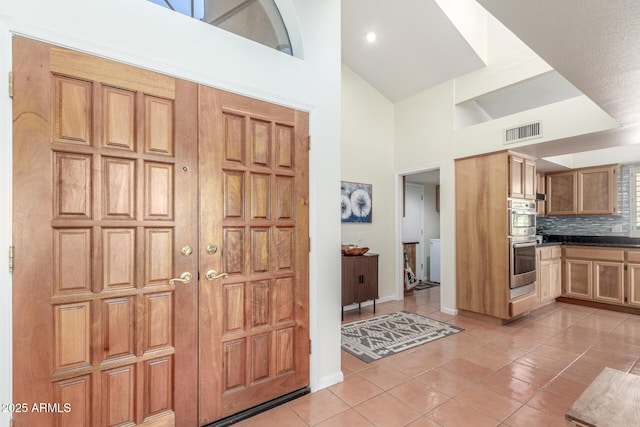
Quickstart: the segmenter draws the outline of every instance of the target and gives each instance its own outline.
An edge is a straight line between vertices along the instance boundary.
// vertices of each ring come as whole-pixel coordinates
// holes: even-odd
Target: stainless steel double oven
[[[535,290],[536,272],[536,202],[532,200],[514,199],[508,199],[508,205],[509,227],[510,263],[510,279],[509,283],[510,293],[510,298],[512,298],[529,293]]]

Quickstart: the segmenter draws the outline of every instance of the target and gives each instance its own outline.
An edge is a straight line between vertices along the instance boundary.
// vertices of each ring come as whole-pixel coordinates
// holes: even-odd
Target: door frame
[[[0,289],[0,342],[5,343],[7,350],[0,353],[0,367],[5,367],[9,369],[0,369],[0,384],[7,384],[7,387],[0,388],[0,402],[12,402],[13,380],[12,376],[13,368],[13,355],[12,292],[13,282],[8,263],[3,260],[0,264],[0,281],[3,285]],[[13,215],[13,197],[2,197],[0,201],[0,241],[1,253],[7,254],[8,248],[12,245]],[[12,100],[9,96],[8,85],[3,83],[0,87],[0,139],[4,141],[13,141],[12,122]],[[12,161],[13,143],[9,144],[0,144],[0,170],[5,171],[4,179],[0,179],[0,194],[12,195],[13,181],[13,165]],[[7,76],[13,67],[11,39],[12,35],[6,25],[0,21],[0,75]],[[5,412],[0,412],[0,424],[7,426],[12,414]]]
[[[406,176],[425,172],[436,171],[442,171],[443,167],[442,163],[434,163],[436,164],[426,165],[409,169],[401,170],[395,172],[395,200],[396,212],[395,233],[397,240],[395,243],[395,267],[396,289],[396,300],[404,300],[404,249],[402,243],[403,196],[404,192],[403,183]],[[441,297],[441,311],[448,312],[444,304],[445,299]],[[439,224],[440,236],[443,232],[442,220],[440,220]],[[440,186],[441,193],[445,187],[441,176]],[[439,292],[443,292],[442,285]],[[442,270],[442,259],[441,261],[441,272]],[[425,239],[423,235],[423,243]]]
[[[281,98],[269,88],[261,89],[254,84],[242,84],[232,81],[213,80],[210,76],[197,75],[191,70],[179,69],[143,56],[131,54],[113,47],[99,44],[74,34],[58,32],[23,21],[10,19],[0,21],[0,74],[6,76],[12,68],[12,57],[11,40],[14,35],[37,39],[58,46],[120,62],[185,79],[305,111],[310,113],[310,129],[312,133],[314,129],[326,137],[326,133],[319,126],[319,116],[327,117],[327,106],[316,98],[302,99],[289,95]],[[8,262],[0,262],[0,280],[5,286],[0,287],[0,340],[10,343],[6,352],[0,352],[0,367],[5,367],[0,374],[0,384],[5,384],[0,390],[0,401],[11,402],[12,378],[12,326],[11,322],[12,304],[11,295],[12,278],[8,268]],[[336,332],[336,354],[321,356],[318,352],[312,353],[310,363],[310,380],[312,392],[340,382],[344,379],[339,368],[339,332]],[[327,334],[319,334],[319,299],[326,300],[326,292],[319,292],[319,278],[336,277],[339,281],[339,268],[323,274],[310,274],[309,280],[310,302],[310,339],[320,343],[327,343]],[[7,257],[7,248],[12,244],[12,220],[13,205],[11,197],[0,198],[0,253]],[[12,109],[7,84],[0,84],[0,135],[12,142]],[[0,190],[6,190],[5,194],[11,194],[13,169],[11,144],[0,144],[0,166],[4,166],[5,175],[1,181]],[[310,153],[310,201],[314,206],[319,196],[326,199],[324,192],[318,193],[315,160],[318,156],[313,149]],[[319,237],[317,212],[310,210],[309,233],[317,248],[322,249],[326,240],[315,240]],[[319,260],[326,259],[324,254],[312,250],[310,256],[310,272],[317,271]],[[8,413],[0,413],[0,422],[8,422],[10,417]],[[339,326],[339,315],[335,316],[335,324]],[[321,149],[319,156],[325,156]],[[334,364],[338,370],[331,370]]]

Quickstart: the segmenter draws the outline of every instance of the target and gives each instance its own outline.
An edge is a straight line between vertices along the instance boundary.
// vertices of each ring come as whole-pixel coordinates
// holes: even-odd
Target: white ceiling
[[[623,147],[627,144],[640,144],[640,2],[633,0],[602,1],[598,0],[508,0],[478,0],[478,2],[559,73],[621,124],[620,128],[610,131],[548,143],[529,146],[532,154],[541,157],[579,152],[610,147]]]
[[[456,77],[461,76],[484,66],[484,63],[454,26],[434,0],[342,0],[342,61],[371,84],[391,101],[396,102]],[[375,43],[369,45],[365,40],[366,34],[371,31],[375,31],[378,37]]]
[[[640,0],[618,0],[614,2],[598,0],[476,0],[480,4],[557,71],[556,76],[568,84],[563,86],[568,94],[546,93],[547,99],[539,102],[553,102],[554,95],[565,99],[576,89],[586,95],[621,124],[621,128],[596,134],[528,146],[525,150],[537,158],[640,143]],[[342,0],[342,61],[393,102],[400,100],[484,66],[483,62],[456,29],[434,0]],[[375,45],[367,45],[363,40],[368,31],[378,31],[379,39]],[[512,102],[518,103],[515,97],[535,93],[535,82],[531,82],[534,86],[511,95]],[[485,108],[491,108],[491,100],[487,98]],[[510,111],[494,111],[497,116]]]

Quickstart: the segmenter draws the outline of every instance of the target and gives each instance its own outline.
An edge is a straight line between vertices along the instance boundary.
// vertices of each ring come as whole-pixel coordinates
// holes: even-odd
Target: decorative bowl
[[[356,247],[356,245],[352,244],[345,244],[341,245],[341,251],[344,255],[345,250],[349,249],[350,248]]]
[[[343,249],[343,254],[353,256],[358,255],[362,255],[368,252],[369,248],[365,247],[352,246],[345,249]]]

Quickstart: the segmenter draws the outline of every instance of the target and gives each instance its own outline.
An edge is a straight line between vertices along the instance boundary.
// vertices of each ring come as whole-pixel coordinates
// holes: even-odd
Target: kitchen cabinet
[[[577,170],[578,184],[578,215],[587,215],[591,214],[598,215],[617,214],[617,166],[615,165],[583,169]]]
[[[455,160],[456,240],[456,302],[458,310],[463,314],[467,312],[504,320],[508,320],[527,311],[537,299],[535,292],[511,300],[509,291],[510,273],[509,257],[510,251],[508,220],[508,197],[522,195],[517,191],[535,193],[535,184],[526,191],[527,185],[522,183],[526,174],[535,179],[535,172],[531,173],[531,168],[536,160],[504,149],[504,151],[463,158]],[[529,166],[525,165],[525,159],[529,161]]]
[[[590,299],[592,298],[592,261],[583,260],[564,259],[566,277],[565,284],[566,296]]]
[[[571,246],[564,248],[565,282],[566,296],[608,303],[623,304],[625,299],[624,284],[625,250],[621,248],[605,248]]]
[[[546,215],[573,215],[577,214],[577,176],[575,172],[548,173],[546,176],[546,193],[547,197],[546,206]]]
[[[612,215],[617,214],[617,164],[604,166],[576,169],[570,171],[546,173],[546,192],[547,196],[546,215]]]
[[[626,287],[627,303],[632,306],[640,307],[640,251],[629,250],[626,255],[627,263],[627,285]]]
[[[510,316],[515,317],[530,311],[536,307],[537,296],[533,293],[512,299],[509,304],[509,310]]]
[[[594,273],[594,299],[605,302],[620,303],[624,303],[624,262],[593,261]]]
[[[541,173],[536,173],[537,188],[536,192],[539,193],[546,194],[546,178],[545,174]],[[546,200],[536,200],[536,212],[538,216],[544,216],[546,212]]]
[[[540,247],[536,249],[537,255],[537,306],[541,306],[552,302],[562,294],[562,255],[561,248],[558,244],[557,246],[550,246]]]
[[[535,200],[536,196],[536,180],[537,182],[535,160],[521,155],[511,154],[509,157],[509,197]]]
[[[366,301],[373,300],[374,314],[375,312],[375,301],[378,297],[378,254],[368,254],[351,256],[347,255],[342,255],[342,307],[349,305]]]

